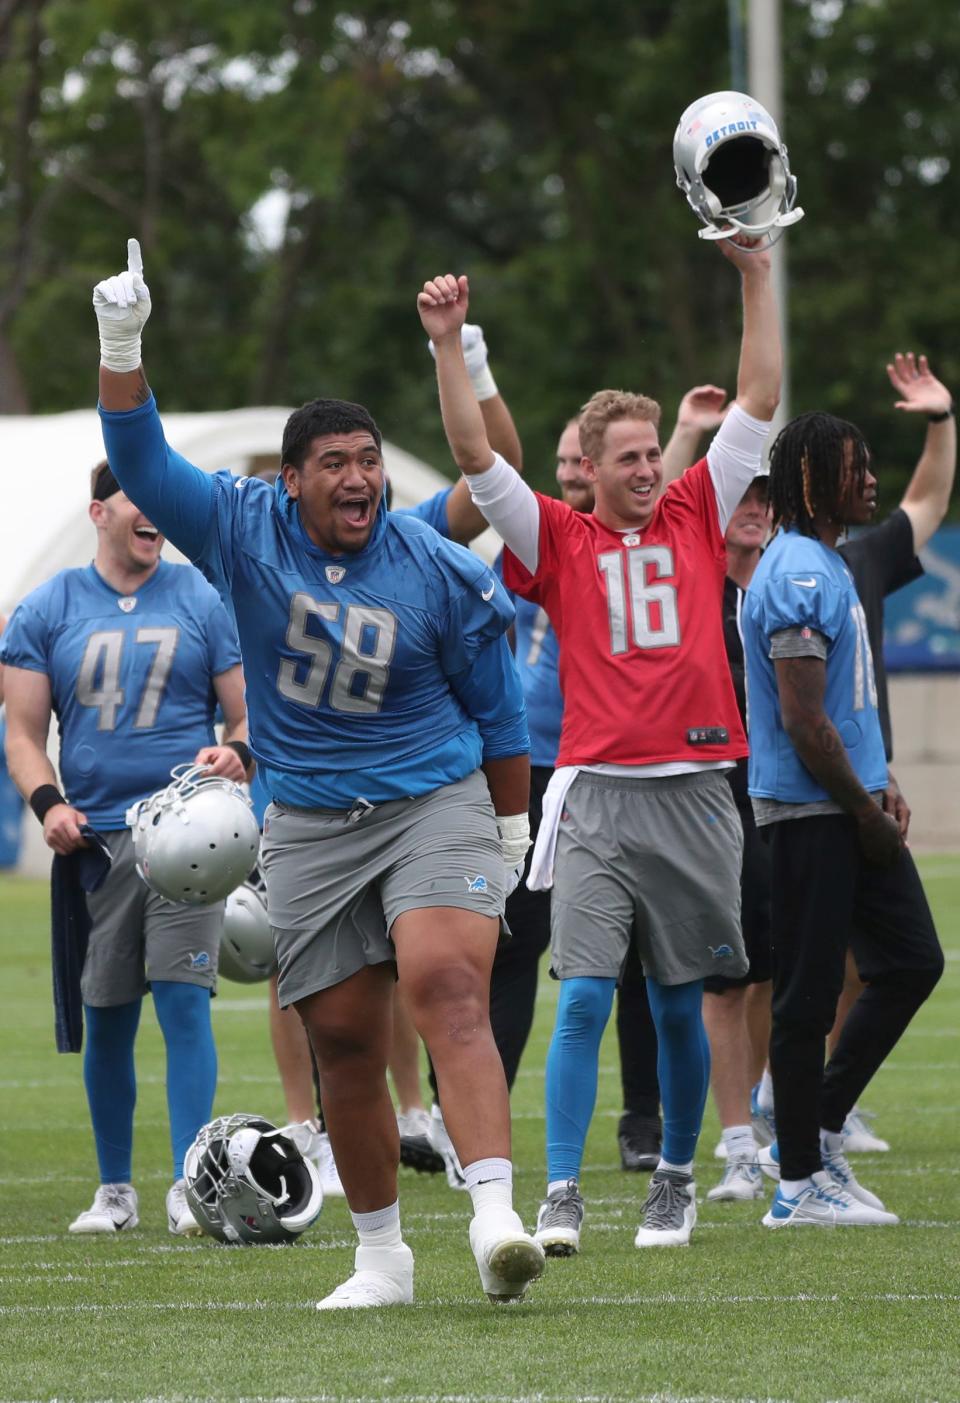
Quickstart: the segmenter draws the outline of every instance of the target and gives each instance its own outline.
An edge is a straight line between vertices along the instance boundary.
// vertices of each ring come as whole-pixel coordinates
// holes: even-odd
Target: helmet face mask
[[[239,785],[210,773],[204,766],[175,766],[170,785],[131,807],[125,818],[132,831],[138,873],[148,886],[169,901],[193,905],[208,905],[220,900],[244,881],[254,867],[259,851],[260,836],[250,799]]]
[[[202,1230],[222,1242],[240,1245],[291,1243],[316,1220],[322,1208],[323,1196],[317,1168],[302,1155],[290,1139],[264,1118],[242,1113],[218,1118],[202,1128],[185,1156],[186,1198]]]
[[[698,232],[701,238],[715,240],[742,234],[754,238],[766,237],[768,246],[779,237],[779,231],[803,217],[803,210],[796,206],[796,180],[790,170],[787,150],[769,113],[748,95],[734,92],[708,94],[690,105],[681,117],[674,138],[674,161],[678,185],[704,227]]]

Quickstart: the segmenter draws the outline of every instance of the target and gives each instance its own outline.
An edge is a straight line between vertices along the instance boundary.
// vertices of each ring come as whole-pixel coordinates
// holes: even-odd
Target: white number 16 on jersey
[[[616,550],[603,553],[598,558],[598,566],[605,577],[611,647],[613,655],[625,654],[629,648],[626,604],[628,588],[632,621],[632,642],[637,647],[647,649],[676,646],[681,642],[676,588],[673,584],[656,582],[658,578],[674,574],[673,552],[666,546],[647,546],[626,551]],[[647,566],[653,569],[653,581],[647,582]]]

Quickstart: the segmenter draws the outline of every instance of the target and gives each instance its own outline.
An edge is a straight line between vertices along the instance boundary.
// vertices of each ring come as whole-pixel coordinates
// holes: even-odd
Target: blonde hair
[[[595,462],[602,454],[604,437],[608,424],[622,420],[636,420],[649,422],[658,428],[661,415],[660,405],[652,398],[626,391],[606,389],[595,393],[580,410],[579,425],[582,454]]]

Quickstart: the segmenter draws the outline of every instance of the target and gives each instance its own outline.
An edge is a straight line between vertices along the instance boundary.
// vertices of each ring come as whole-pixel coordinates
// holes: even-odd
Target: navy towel
[[[80,831],[90,845],[65,856],[55,854],[51,870],[52,964],[56,1044],[58,1052],[81,1052],[83,1036],[83,1020],[80,978],[86,954],[91,923],[84,893],[97,891],[110,871],[112,855],[104,838],[88,825],[82,825]]]

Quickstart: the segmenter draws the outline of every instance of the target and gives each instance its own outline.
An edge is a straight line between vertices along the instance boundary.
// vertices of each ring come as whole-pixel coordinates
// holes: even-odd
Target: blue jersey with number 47
[[[26,596],[16,609],[0,643],[0,662],[47,675],[60,733],[60,777],[67,798],[100,831],[123,829],[128,806],[169,783],[172,766],[192,762],[199,749],[214,743],[213,719],[217,702],[211,679],[241,662],[235,631],[218,595],[194,568],[162,562],[135,595],[121,595],[103,580],[93,566],[62,571]]]
[[[334,557],[313,544],[303,529],[296,504],[279,478],[273,488],[255,477],[235,480],[226,471],[208,476],[167,447],[153,398],[133,412],[101,413],[109,462],[127,494],[234,605],[245,671],[251,747],[271,797],[295,806],[349,808],[358,797],[373,803],[425,793],[463,778],[485,760],[524,753],[529,749],[522,695],[504,634],[514,614],[505,592],[484,563],[413,516],[387,512],[383,501],[366,547]]]
[[[792,529],[778,533],[762,556],[746,594],[741,617],[746,665],[749,742],[749,794],[790,803],[816,802],[832,798],[801,761],[783,726],[771,646],[774,635],[788,629],[807,629],[823,636],[827,643],[825,709],[845,747],[850,764],[868,792],[883,790],[888,779],[877,705],[877,692],[865,616],[851,575],[840,554]]]

